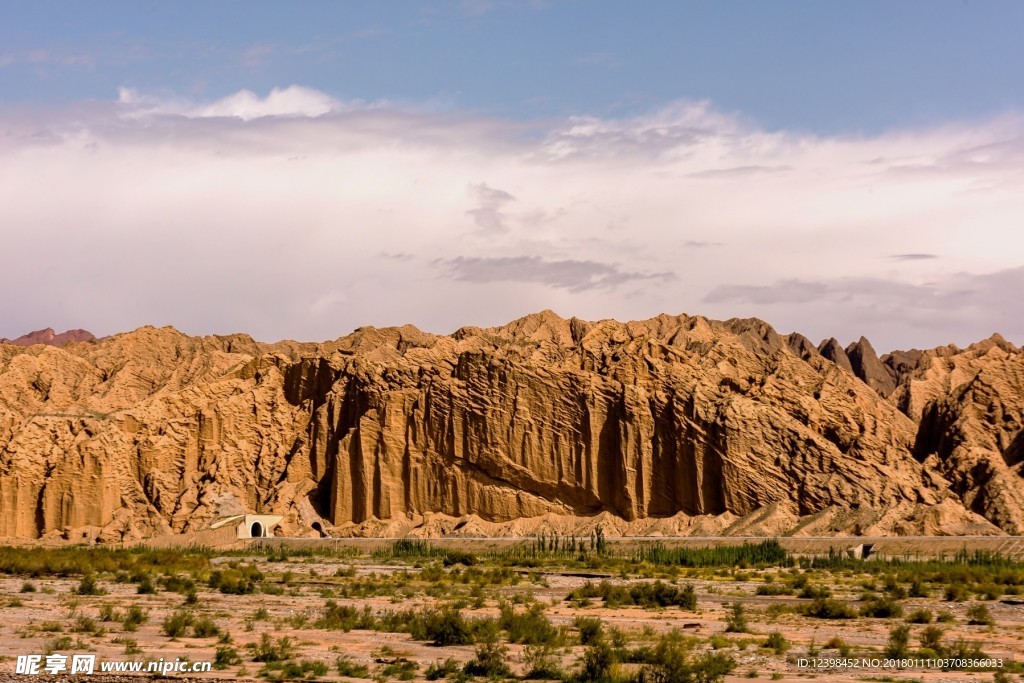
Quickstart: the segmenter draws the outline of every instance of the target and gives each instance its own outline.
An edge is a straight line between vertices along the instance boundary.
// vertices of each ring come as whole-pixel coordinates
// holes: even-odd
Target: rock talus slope
[[[764,322],[667,315],[640,322],[566,320],[545,311],[494,329],[465,328],[445,337],[410,328],[364,329],[327,344],[260,344],[245,336],[189,337],[169,328],[145,328],[105,339],[62,346],[0,347],[0,537],[118,540],[201,530],[219,516],[256,511],[285,514],[284,531],[308,535],[314,522],[334,534],[412,533],[523,534],[544,525],[571,528],[597,523],[617,533],[1002,533],[1021,524],[1021,354],[1010,344],[878,357],[865,339],[845,351],[833,340],[819,348],[798,335],[782,337]],[[1000,404],[996,424],[978,412]],[[980,383],[975,365],[993,375]]]

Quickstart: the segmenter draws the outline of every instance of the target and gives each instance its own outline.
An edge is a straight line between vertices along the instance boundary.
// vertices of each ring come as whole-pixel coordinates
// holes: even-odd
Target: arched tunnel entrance
[[[265,531],[263,526],[259,521],[254,521],[251,526],[250,533],[251,538],[261,538],[265,536]]]

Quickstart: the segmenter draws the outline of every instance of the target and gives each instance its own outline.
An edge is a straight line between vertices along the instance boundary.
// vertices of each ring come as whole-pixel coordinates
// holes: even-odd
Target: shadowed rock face
[[[915,448],[918,459],[942,472],[952,483],[952,487],[968,507],[1014,534],[1024,534],[1024,471],[1022,461],[1024,430],[1024,354],[997,335],[952,354],[948,348],[923,353],[916,373],[900,387],[897,400],[914,412],[920,410],[921,424]]]
[[[848,346],[846,351],[853,373],[882,396],[887,397],[895,390],[896,384],[894,371],[882,363],[867,338],[861,337],[859,341]]]
[[[960,402],[930,420],[925,436],[905,406],[932,405],[960,395],[953,375],[916,389],[908,379],[889,400],[855,375],[845,351],[834,345],[851,370],[839,369],[799,335],[780,336],[762,320],[661,316],[637,323],[568,321],[544,311],[495,329],[463,328],[448,337],[428,334],[411,327],[359,330],[334,342],[261,344],[245,336],[191,338],[169,328],[144,328],[89,344],[61,348],[0,346],[0,535],[27,538],[54,536],[108,540],[201,529],[217,516],[247,511],[285,514],[284,530],[304,533],[315,522],[335,532],[366,533],[393,520],[420,520],[434,513],[521,529],[516,520],[544,515],[605,516],[635,525],[659,518],[746,517],[757,522],[735,527],[736,533],[764,530],[767,517],[817,532],[871,529],[875,533],[999,532],[980,516],[1017,528],[998,491],[963,478],[952,449],[930,448],[958,425]],[[907,378],[935,371],[924,351]],[[857,356],[863,364],[881,363],[864,339]],[[1009,367],[1020,367],[1020,353],[1000,348]]]
[[[819,351],[821,355],[835,364],[836,366],[854,374],[853,367],[846,352],[835,338],[831,338],[823,341],[819,347]]]

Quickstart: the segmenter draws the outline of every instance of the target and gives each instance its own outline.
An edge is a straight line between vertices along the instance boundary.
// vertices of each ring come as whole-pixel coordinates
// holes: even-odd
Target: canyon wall
[[[471,529],[497,533],[528,533],[522,520],[599,518],[626,534],[658,527],[671,533],[1022,533],[1021,425],[1024,421],[1024,356],[998,337],[962,350],[953,347],[878,356],[864,338],[844,351],[834,339],[817,346],[799,335],[781,336],[763,321],[665,315],[639,322],[566,320],[544,311],[495,329],[464,328],[449,336],[430,335],[411,327],[360,330],[323,344],[259,343],[245,336],[189,337],[169,328],[145,328],[100,340],[33,346],[0,345],[0,537],[114,541],[201,530],[218,517],[245,512],[283,513],[285,532],[339,534]]]

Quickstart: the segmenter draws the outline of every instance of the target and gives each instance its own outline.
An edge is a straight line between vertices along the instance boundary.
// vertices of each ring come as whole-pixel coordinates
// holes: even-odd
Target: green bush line
[[[793,566],[794,560],[775,538],[760,542],[697,548],[686,548],[682,547],[670,548],[661,543],[656,543],[639,549],[633,556],[635,562],[645,562],[657,565],[667,565],[694,568],[732,566]]]
[[[0,546],[0,574],[26,575],[35,577],[50,576],[64,577],[106,573],[111,574],[121,572],[149,572],[154,571],[195,573],[208,571],[214,551],[208,548],[192,547],[185,549],[158,549],[145,546],[113,548],[76,545],[48,548],[36,548],[28,546]]]

